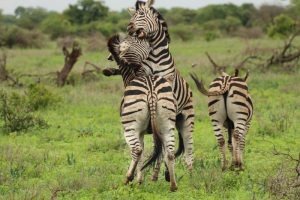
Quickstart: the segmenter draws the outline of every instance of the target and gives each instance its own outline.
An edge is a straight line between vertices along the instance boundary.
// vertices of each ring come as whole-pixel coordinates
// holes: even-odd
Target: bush
[[[0,37],[1,45],[4,46],[11,48],[15,47],[28,48],[41,48],[45,46],[45,37],[41,32],[34,30],[30,31],[30,30],[23,29],[16,26],[7,26],[0,29]]]
[[[271,37],[277,37],[284,38],[288,36],[294,32],[295,30],[295,21],[291,18],[283,14],[280,15],[274,18],[274,24],[269,27],[268,30],[268,35]]]
[[[60,100],[60,98],[51,92],[42,85],[38,84],[32,84],[34,85],[30,85],[27,92],[27,99],[29,108],[35,111],[40,109],[44,109],[59,102]]]
[[[208,42],[212,41],[218,38],[219,38],[219,34],[218,33],[213,31],[208,31],[210,32],[206,32],[204,35],[204,39]]]
[[[175,36],[174,37],[179,39],[183,41],[185,41],[192,40],[194,36],[198,34],[199,32],[199,31],[196,26],[190,25],[178,24],[180,25],[178,25],[171,27],[170,28],[171,36]]]
[[[37,116],[35,116],[30,108],[27,103],[26,98],[15,93],[13,93],[10,95],[2,91],[0,91],[0,118],[4,123],[2,127],[5,133],[14,132],[25,131],[29,129],[34,127],[43,128],[47,127],[47,123],[41,118]]]

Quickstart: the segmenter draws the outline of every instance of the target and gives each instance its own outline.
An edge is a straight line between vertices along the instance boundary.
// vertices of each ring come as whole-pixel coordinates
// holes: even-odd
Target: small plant
[[[211,32],[206,32],[204,36],[205,41],[209,42],[214,40],[218,38],[220,36],[215,32],[209,31]]]
[[[73,153],[69,154],[67,154],[67,161],[68,165],[73,165],[77,162],[76,161],[75,157]]]
[[[60,98],[56,96],[45,87],[43,85],[37,84],[32,84],[34,85],[30,85],[28,90],[27,93],[29,107],[34,110],[44,109],[50,106],[55,104],[60,101]]]
[[[2,91],[0,91],[0,119],[4,122],[3,126],[4,132],[16,132],[25,131],[29,129],[29,128],[36,127],[43,128],[47,127],[47,123],[41,118],[33,114],[32,109],[28,105],[25,97],[19,95],[15,93],[13,93],[10,95]]]

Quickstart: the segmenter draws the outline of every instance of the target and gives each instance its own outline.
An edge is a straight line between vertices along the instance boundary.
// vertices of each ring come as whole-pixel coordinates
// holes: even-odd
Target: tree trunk
[[[57,72],[57,84],[59,87],[63,87],[65,84],[69,74],[73,68],[75,63],[76,63],[81,54],[81,49],[78,43],[74,42],[73,45],[72,51],[70,54],[66,47],[63,47],[63,53],[65,57],[65,61],[64,66],[60,72]]]

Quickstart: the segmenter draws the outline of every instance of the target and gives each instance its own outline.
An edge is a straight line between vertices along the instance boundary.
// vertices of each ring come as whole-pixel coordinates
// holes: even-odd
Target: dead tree
[[[213,70],[214,74],[222,74],[222,72],[225,72],[229,65],[218,65],[209,54],[207,51],[206,54],[209,60],[213,67]],[[245,69],[244,66],[244,65],[252,59],[256,59],[259,57],[255,56],[249,56],[247,57],[243,60],[232,67],[236,70]]]
[[[0,58],[0,82],[7,81],[9,76],[8,73],[7,69],[6,68],[6,63],[7,57],[5,53],[2,53],[1,57]]]
[[[11,76],[6,68],[7,60],[7,56],[5,52],[2,52],[1,56],[0,57],[0,82],[8,81],[12,83],[12,86],[19,86],[19,87],[23,85],[20,83],[19,83],[18,79],[16,79]]]
[[[286,66],[284,65],[292,62],[295,61],[294,65],[296,65],[298,63],[300,56],[300,51],[298,48],[297,51],[292,52],[293,46],[292,44],[294,40],[300,33],[300,31],[298,31],[289,37],[289,38],[284,44],[284,45],[282,48],[275,51],[272,56],[271,56],[267,59],[266,63],[262,64],[263,70],[269,69],[270,67],[274,65],[277,65]]]
[[[81,49],[78,43],[76,42],[73,43],[72,51],[70,54],[66,47],[63,47],[63,53],[65,57],[65,61],[63,69],[59,72],[57,72],[57,85],[60,87],[64,86],[66,82],[67,78],[69,74],[73,68],[78,59],[81,55]]]

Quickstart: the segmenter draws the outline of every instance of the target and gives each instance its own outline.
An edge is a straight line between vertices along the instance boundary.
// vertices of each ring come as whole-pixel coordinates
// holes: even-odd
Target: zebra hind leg
[[[186,164],[190,172],[192,171],[193,167],[193,160],[194,162],[193,153],[193,141],[194,121],[194,112],[192,104],[188,104],[182,111],[183,117],[182,123],[179,124],[179,131],[181,134],[183,140],[184,148],[184,155]]]
[[[137,166],[137,182],[140,184],[142,184],[144,180],[144,173],[142,169],[144,160],[144,152],[142,152],[138,163]],[[142,149],[144,149],[144,136],[142,133],[140,136],[140,142],[142,145]]]
[[[129,133],[125,133],[125,136],[127,144],[130,146],[131,152],[131,156],[132,158],[131,163],[128,169],[126,176],[125,184],[127,184],[132,181],[133,181],[134,177],[134,173],[140,160],[143,150],[140,140],[133,132],[127,132]]]

